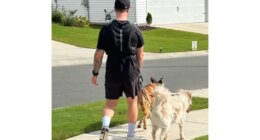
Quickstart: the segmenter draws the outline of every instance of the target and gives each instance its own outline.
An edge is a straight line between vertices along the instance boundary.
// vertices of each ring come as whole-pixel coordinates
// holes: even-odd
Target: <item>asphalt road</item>
[[[87,103],[95,101],[104,99],[104,75],[105,65],[103,64],[100,71],[99,82],[99,86],[93,86],[90,81],[92,74],[92,65],[80,65],[68,66],[52,67],[52,108],[57,108],[74,105]],[[162,77],[166,87],[173,91],[181,88],[190,90],[195,89],[208,88],[208,56],[196,56],[198,57],[193,57],[175,58],[169,59],[149,60],[144,62],[144,66],[142,70],[142,74],[144,78],[144,84],[150,83],[150,77],[152,76],[158,79]]]

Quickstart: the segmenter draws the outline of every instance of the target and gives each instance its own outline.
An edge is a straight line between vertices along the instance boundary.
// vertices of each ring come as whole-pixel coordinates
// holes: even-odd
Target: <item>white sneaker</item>
[[[101,130],[101,131],[100,139],[98,140],[108,140],[108,136],[109,130],[107,127],[103,127]]]

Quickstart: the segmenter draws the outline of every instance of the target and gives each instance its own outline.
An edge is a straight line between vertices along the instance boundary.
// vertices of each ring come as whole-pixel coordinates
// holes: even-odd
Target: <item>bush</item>
[[[66,16],[64,20],[62,21],[62,25],[67,26],[73,26],[74,24],[74,17]]]
[[[150,25],[152,22],[152,16],[148,11],[146,19],[146,23],[150,26]]]
[[[58,23],[62,23],[63,19],[64,19],[64,15],[59,11],[53,10],[52,13],[52,22]]]
[[[71,26],[84,27],[88,25],[89,25],[89,23],[86,17],[84,17],[78,16],[80,17],[74,16],[77,11],[78,10],[68,11],[63,8],[62,9],[61,11],[55,10],[52,11],[52,22],[58,23],[64,26]]]
[[[77,10],[71,11],[66,11],[63,7],[62,11],[64,18],[64,19],[61,24],[65,26],[73,26],[74,25],[74,21],[75,19],[74,14],[75,14]]]
[[[86,17],[79,16],[79,17],[74,18],[74,26],[80,27],[84,27],[88,25],[89,25],[89,23]]]

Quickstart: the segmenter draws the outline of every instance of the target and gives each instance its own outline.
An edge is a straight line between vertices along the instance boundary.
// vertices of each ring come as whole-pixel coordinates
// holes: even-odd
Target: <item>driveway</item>
[[[154,27],[166,28],[167,29],[172,29],[184,31],[199,33],[204,34],[208,34],[208,23],[188,23],[186,24],[175,24],[159,25],[155,25]]]

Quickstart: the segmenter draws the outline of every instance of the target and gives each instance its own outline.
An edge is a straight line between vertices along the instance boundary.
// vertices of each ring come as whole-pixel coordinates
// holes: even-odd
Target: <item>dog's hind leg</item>
[[[158,128],[157,126],[153,125],[152,126],[152,136],[153,140],[156,140],[156,132]]]
[[[185,138],[183,130],[183,123],[182,120],[179,124],[180,134],[180,139],[182,140],[186,139]]]
[[[165,135],[164,140],[167,140],[168,136],[168,131]]]
[[[141,118],[137,126],[139,128],[141,128],[142,120]]]
[[[167,140],[167,135],[168,137],[167,130],[166,128],[162,128],[161,131],[160,140]]]
[[[142,98],[140,98],[139,101],[139,107],[141,108],[142,112],[144,112],[144,108],[145,110],[144,105],[142,101]],[[139,122],[137,126],[139,128],[141,128],[142,122],[143,122],[144,114],[143,115]]]
[[[146,121],[148,118],[150,114],[150,111],[149,110],[145,110],[144,113],[143,120],[142,118],[143,122],[143,128],[146,129],[147,129],[147,126]]]

